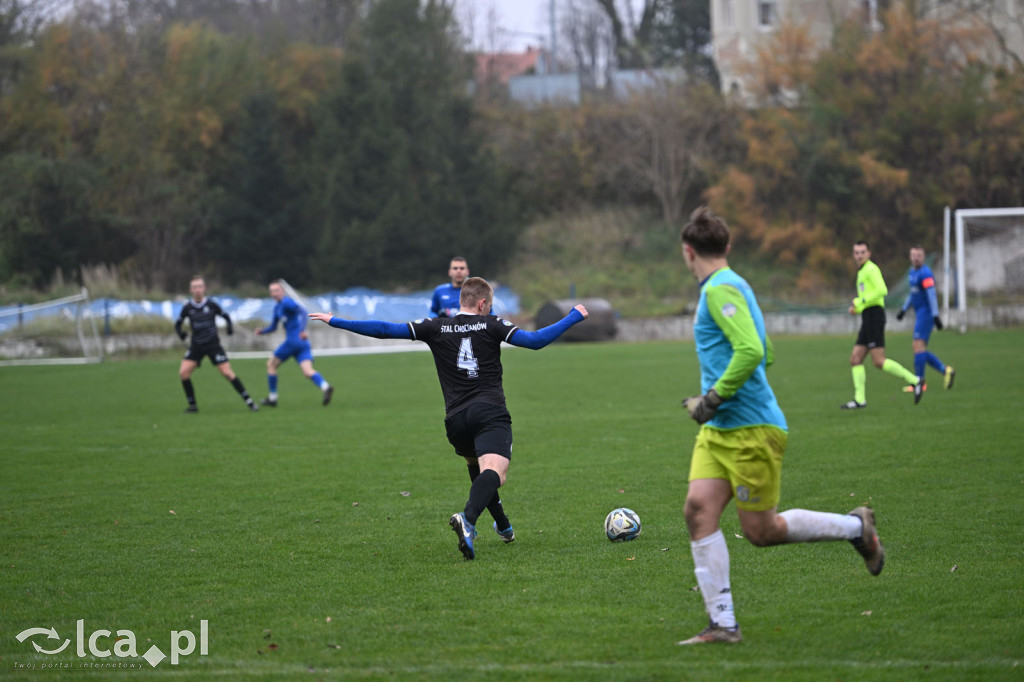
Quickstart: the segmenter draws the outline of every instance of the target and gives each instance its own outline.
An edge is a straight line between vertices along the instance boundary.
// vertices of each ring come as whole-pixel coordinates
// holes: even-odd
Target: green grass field
[[[847,542],[756,549],[741,538],[733,506],[723,523],[731,554],[733,593],[746,641],[736,646],[676,647],[706,625],[681,512],[695,425],[684,418],[678,402],[700,385],[692,343],[557,345],[536,353],[516,348],[504,353],[505,385],[517,440],[504,501],[518,538],[506,547],[481,517],[476,562],[463,561],[446,518],[465,504],[469,479],[444,438],[442,401],[432,361],[426,352],[320,359],[316,366],[338,389],[328,408],[294,365],[282,367],[281,407],[251,414],[212,366],[194,374],[201,413],[185,416],[175,357],[77,367],[0,367],[2,482],[0,496],[0,677],[42,679],[22,666],[64,666],[45,679],[90,675],[93,679],[206,678],[343,679],[719,680],[1024,679],[1024,361],[1024,330],[935,335],[933,349],[959,369],[955,390],[943,393],[938,377],[917,408],[895,378],[868,368],[868,410],[840,412],[852,391],[847,362],[852,338],[776,338],[777,362],[769,374],[791,426],[780,506],[844,512],[866,502],[874,506],[888,559],[882,576],[872,578]],[[152,666],[137,658],[77,656],[75,630],[81,618],[86,639],[96,630],[131,631],[140,656],[153,645],[169,655],[172,631],[199,633],[208,620],[208,651]],[[633,543],[612,544],[603,537],[603,516],[615,506],[630,506],[643,518],[644,534]],[[255,396],[266,391],[262,360],[232,363]],[[910,365],[909,337],[891,336],[889,356]],[[15,636],[32,627],[57,629],[59,638]],[[109,663],[142,665],[141,672],[82,667]],[[114,637],[99,636],[97,650],[115,650]],[[59,655],[38,654],[32,644],[51,650],[71,642]]]

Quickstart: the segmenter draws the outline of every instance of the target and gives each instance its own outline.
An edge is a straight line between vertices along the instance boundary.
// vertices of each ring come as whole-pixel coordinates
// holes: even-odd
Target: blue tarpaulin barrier
[[[429,316],[432,290],[405,294],[390,294],[367,288],[351,288],[342,292],[324,293],[305,297],[313,312],[331,312],[340,317],[358,320],[373,319],[394,322],[404,322]],[[161,316],[173,322],[188,299],[184,297],[173,301],[127,301],[116,299],[97,299],[89,302],[88,310],[93,317],[100,319],[109,314],[111,319],[121,319],[136,316]],[[240,322],[251,320],[270,321],[275,303],[271,298],[242,298],[230,296],[212,296],[235,321]],[[20,323],[27,323],[39,317],[59,315],[74,318],[76,304],[71,303],[65,306],[49,308],[41,311],[25,310],[18,316],[18,306],[0,306],[0,334],[13,328]],[[493,311],[497,316],[519,314],[519,296],[505,287],[496,287]]]

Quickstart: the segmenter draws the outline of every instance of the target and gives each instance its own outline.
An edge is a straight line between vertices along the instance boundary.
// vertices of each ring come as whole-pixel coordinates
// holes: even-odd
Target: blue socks
[[[925,350],[914,355],[914,367],[916,375],[923,380],[924,380],[926,366],[930,366],[937,370],[940,374],[944,374],[946,369],[944,364],[933,354],[929,351]]]

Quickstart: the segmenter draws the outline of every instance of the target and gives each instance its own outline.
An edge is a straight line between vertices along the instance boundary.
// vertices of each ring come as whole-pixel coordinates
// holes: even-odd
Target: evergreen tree
[[[17,153],[0,157],[0,187],[5,187],[0,206],[0,281],[16,281],[36,287],[46,286],[57,271],[75,281],[81,265],[117,262],[130,254],[130,245],[107,219],[99,213],[93,200],[98,175],[85,161],[48,159],[33,153]]]
[[[321,112],[313,150],[318,166],[311,176],[313,203],[322,221],[320,245],[314,269],[318,280],[339,285],[421,283],[435,279],[449,257],[458,253],[471,259],[480,272],[496,268],[514,240],[514,231],[506,217],[505,201],[496,190],[497,178],[493,159],[483,151],[481,137],[474,132],[473,112],[466,90],[469,66],[455,38],[455,25],[449,9],[442,3],[428,2],[423,6],[416,0],[380,0],[368,15],[361,44],[346,57],[337,91],[328,98]]]
[[[246,280],[264,282],[282,276],[298,286],[310,280],[308,265],[312,247],[311,230],[299,219],[297,187],[285,163],[279,140],[280,126],[275,96],[267,91],[250,95],[243,104],[240,122],[228,141],[227,167],[221,185],[215,242],[218,246],[216,256],[223,264],[220,270],[233,282]]]

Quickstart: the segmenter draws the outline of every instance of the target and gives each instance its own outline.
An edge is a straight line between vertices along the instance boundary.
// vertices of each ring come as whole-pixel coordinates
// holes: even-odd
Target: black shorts
[[[200,365],[204,357],[208,356],[214,365],[218,365],[228,361],[228,358],[223,348],[218,342],[217,344],[191,345],[184,355],[184,359],[193,361]]]
[[[875,306],[865,309],[862,313],[862,320],[860,330],[855,344],[865,346],[869,349],[885,347],[885,336],[886,314],[884,308],[880,306]]]
[[[455,449],[456,454],[463,457],[477,457],[487,454],[497,454],[511,460],[513,440],[510,415],[504,407],[483,403],[472,403],[468,407],[444,419],[448,439]]]

